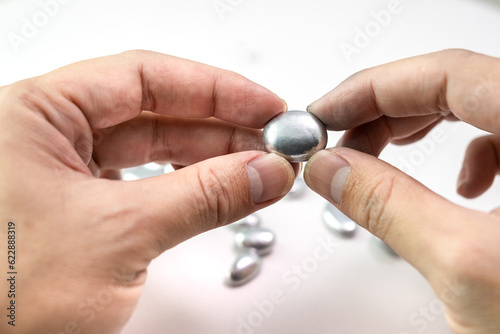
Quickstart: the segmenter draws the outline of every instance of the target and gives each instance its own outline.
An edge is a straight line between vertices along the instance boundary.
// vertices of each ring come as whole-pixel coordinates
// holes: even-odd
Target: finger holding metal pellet
[[[268,151],[279,155],[292,162],[303,162],[307,160],[318,151],[324,149],[327,143],[327,132],[325,126],[316,116],[304,111],[293,110],[280,114],[267,123],[263,131],[263,138],[265,146]]]

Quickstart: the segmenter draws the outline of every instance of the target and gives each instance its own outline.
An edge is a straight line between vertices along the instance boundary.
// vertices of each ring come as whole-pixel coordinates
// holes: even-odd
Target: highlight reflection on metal
[[[292,162],[302,162],[306,161],[315,153],[320,150],[325,148],[327,143],[327,133],[324,124],[316,117],[310,113],[303,111],[298,111],[288,111],[277,116],[267,123],[263,131],[263,138],[265,146],[268,151],[279,155]]]
[[[242,285],[246,283],[256,276],[260,270],[261,266],[261,260],[257,253],[253,251],[249,251],[239,255],[232,266],[226,278],[226,284],[233,286],[237,286]]]
[[[241,230],[251,228],[256,228],[260,226],[261,219],[259,215],[256,213],[254,213],[230,225],[233,229],[238,231]]]
[[[235,238],[235,244],[239,249],[246,250],[251,249],[256,251],[258,255],[262,256],[270,253],[271,252],[275,242],[275,234],[271,231],[266,229],[260,228],[248,228],[236,233]]]
[[[226,284],[232,286],[240,286],[245,284],[255,277],[260,271],[262,264],[261,257],[272,253],[276,238],[274,232],[260,227],[261,219],[257,213],[254,213],[230,225],[231,229],[235,230],[234,240],[235,248],[237,251],[237,258],[226,275]]]
[[[348,238],[353,236],[359,226],[348,217],[341,212],[334,206],[332,204],[328,203],[323,213],[323,220],[326,226],[340,235],[340,236]]]

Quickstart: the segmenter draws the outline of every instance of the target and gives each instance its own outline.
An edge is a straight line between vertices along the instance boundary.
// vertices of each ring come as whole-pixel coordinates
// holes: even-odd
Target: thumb
[[[347,148],[335,148],[333,149],[320,151],[311,158],[306,166],[304,173],[305,180],[310,188],[324,197],[360,225],[381,239],[424,274],[429,273],[430,267],[441,254],[439,246],[460,227],[465,209],[455,205],[434,193],[415,180],[388,164],[370,155]]]
[[[159,246],[159,253],[202,232],[230,223],[278,201],[291,189],[295,178],[294,169],[286,160],[276,155],[257,151],[247,151],[210,159],[161,176],[131,182],[125,191],[143,208],[141,214],[145,215],[142,226]]]

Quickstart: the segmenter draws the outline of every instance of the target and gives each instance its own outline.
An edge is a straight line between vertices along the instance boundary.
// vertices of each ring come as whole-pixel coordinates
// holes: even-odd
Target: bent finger
[[[386,145],[390,142],[404,139],[440,122],[442,118],[439,114],[435,114],[409,118],[400,118],[382,117],[378,119],[346,131],[339,142],[338,146],[347,147],[376,156],[378,156]]]
[[[39,78],[41,85],[51,101],[44,110],[50,120],[60,127],[69,117],[58,117],[57,113],[67,113],[74,112],[75,106],[82,111],[91,127],[95,129],[107,128],[136,117],[144,110],[181,117],[207,118],[213,116],[233,123],[256,128],[263,127],[267,121],[279,113],[286,110],[286,104],[272,92],[238,74],[192,61],[149,51],[130,51],[121,54],[84,61],[61,68]]]
[[[462,168],[457,183],[457,192],[461,195],[467,198],[473,198],[478,196],[485,192],[492,184],[496,175],[500,172],[500,136],[492,135],[478,138],[472,141],[468,147],[464,159]]]
[[[463,50],[447,50],[406,59],[375,67],[356,73],[330,92],[309,106],[307,110],[319,118],[332,130],[343,130],[352,128],[377,119],[383,116],[400,117],[447,113],[451,112],[461,120],[491,132],[500,132],[500,101],[497,96],[500,89],[500,59]]]
[[[463,223],[468,211],[451,203],[428,189],[418,182],[392,166],[370,155],[346,148],[337,148],[321,151],[311,158],[305,168],[304,177],[308,186],[334,204],[349,217],[385,242],[399,254],[406,259],[425,274],[432,272],[432,268],[436,263],[436,259],[442,259],[443,254],[441,245],[447,243],[456,230],[467,231],[467,224]]]
[[[99,130],[94,131],[94,151],[93,158],[101,168],[123,168],[135,166],[153,161],[163,161],[184,166],[217,156],[243,151],[265,149],[262,140],[262,131],[239,126],[213,118],[207,119],[188,119],[156,114],[149,112],[143,112],[140,116],[109,129],[105,131]]]
[[[422,139],[439,124],[444,119],[440,118],[419,131],[410,135],[406,137],[399,138],[391,141],[392,144],[397,145],[405,145],[413,143]]]
[[[115,180],[121,180],[122,178],[121,173],[119,169],[103,169],[105,170],[101,170],[100,173],[99,177],[104,179]]]
[[[172,173],[119,185],[121,190],[116,193],[129,199],[126,203],[136,206],[141,214],[144,232],[157,246],[157,255],[183,241],[205,231],[227,224],[274,203],[280,199],[291,189],[295,177],[293,168],[286,160],[276,155],[255,151],[247,151],[210,159],[197,164],[180,169]]]

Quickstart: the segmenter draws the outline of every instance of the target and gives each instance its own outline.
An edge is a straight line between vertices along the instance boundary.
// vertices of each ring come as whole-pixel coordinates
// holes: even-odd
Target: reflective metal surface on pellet
[[[322,215],[323,221],[328,228],[343,237],[348,238],[353,236],[359,226],[341,212],[332,204],[328,203],[325,208]]]
[[[243,250],[252,249],[256,251],[260,255],[266,255],[271,252],[275,242],[275,234],[271,231],[266,229],[260,228],[252,228],[250,229],[245,229],[236,233],[235,238],[235,243],[236,247]]]
[[[268,151],[279,155],[292,162],[302,162],[306,161],[315,153],[320,150],[325,148],[327,143],[327,132],[323,123],[315,116],[310,113],[303,111],[292,110],[278,115],[267,123],[263,131],[263,138],[265,146]]]
[[[259,256],[255,251],[250,250],[243,253],[238,256],[227,275],[226,280],[226,284],[233,286],[237,286],[242,285],[246,283],[255,277],[260,270],[261,266],[261,260]]]

